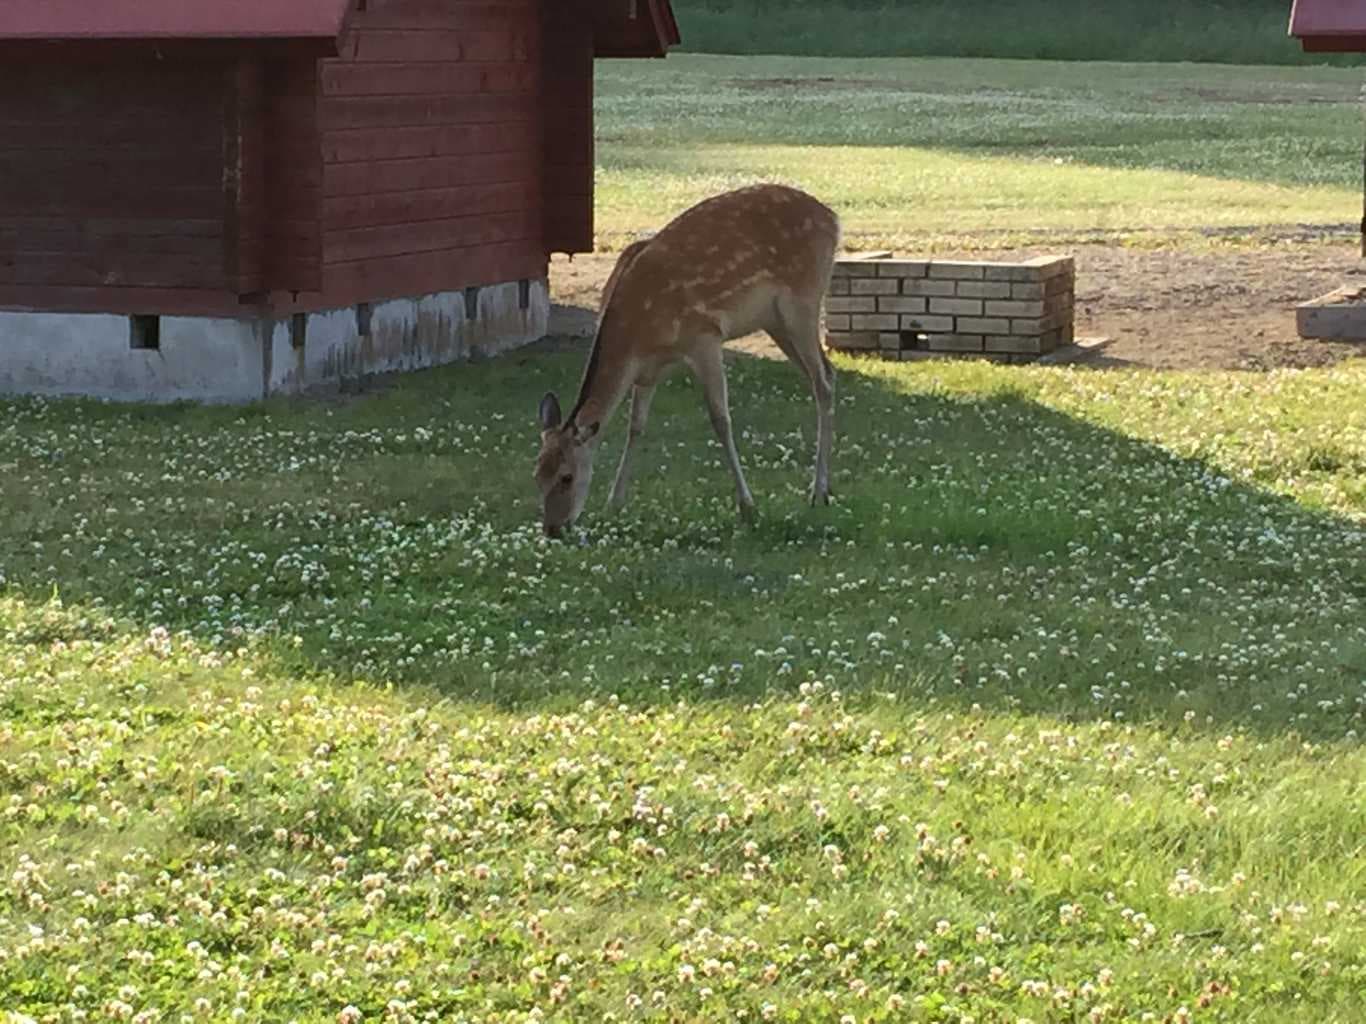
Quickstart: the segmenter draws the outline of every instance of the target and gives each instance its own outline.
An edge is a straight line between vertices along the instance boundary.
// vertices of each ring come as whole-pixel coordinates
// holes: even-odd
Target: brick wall
[[[974,357],[1006,362],[1029,362],[1072,342],[1075,281],[1074,259],[1067,257],[1044,257],[1017,263],[962,261],[928,261],[854,257],[837,261],[825,307],[828,344],[832,349],[898,360],[943,356]]]

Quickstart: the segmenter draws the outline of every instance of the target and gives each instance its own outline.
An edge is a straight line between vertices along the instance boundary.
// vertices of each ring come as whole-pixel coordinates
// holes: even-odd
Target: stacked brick
[[[952,356],[1028,363],[1073,341],[1075,278],[1074,260],[1069,257],[1042,257],[1018,263],[959,261],[924,261],[854,257],[837,261],[825,307],[828,344],[831,349],[901,360]]]

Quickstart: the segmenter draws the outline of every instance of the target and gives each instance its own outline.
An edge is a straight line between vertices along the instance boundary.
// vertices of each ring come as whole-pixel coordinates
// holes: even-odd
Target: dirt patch
[[[1330,244],[1280,245],[1255,248],[1180,250],[1144,250],[1097,244],[1052,248],[1039,247],[989,253],[940,253],[939,258],[1012,259],[1070,252],[1077,260],[1076,331],[1079,336],[1108,336],[1116,339],[1102,353],[1087,360],[1092,365],[1168,368],[1261,370],[1330,365],[1347,358],[1366,355],[1366,343],[1338,343],[1300,339],[1296,331],[1295,306],[1348,283],[1366,283],[1366,268],[1353,241]],[[550,269],[553,302],[589,311],[596,311],[603,286],[616,260],[614,253],[554,260]],[[734,342],[731,347],[758,355],[778,355],[765,335]]]

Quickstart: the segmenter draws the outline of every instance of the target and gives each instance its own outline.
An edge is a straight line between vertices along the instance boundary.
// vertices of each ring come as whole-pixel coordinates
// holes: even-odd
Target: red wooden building
[[[593,249],[593,58],[662,56],[680,37],[667,0],[0,0],[0,391],[77,392],[132,398],[245,399],[376,371],[429,365],[505,348],[545,333],[548,254]]]
[[[1320,53],[1366,53],[1366,0],[1293,0],[1289,30],[1291,36],[1299,40],[1305,52]],[[1366,211],[1361,222],[1362,256],[1366,256]],[[1366,169],[1366,157],[1362,165]]]
[[[1291,16],[1290,34],[1299,39],[1305,52],[1366,52],[1366,0],[1293,0]]]

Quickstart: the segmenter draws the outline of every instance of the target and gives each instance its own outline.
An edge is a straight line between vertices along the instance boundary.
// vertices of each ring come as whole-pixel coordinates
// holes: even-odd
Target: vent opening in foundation
[[[292,315],[290,327],[290,339],[292,347],[297,350],[305,347],[307,330],[308,317],[307,313],[297,313]]]
[[[130,329],[130,347],[135,350],[160,350],[160,317],[156,315],[134,315],[129,317]]]
[[[372,313],[371,304],[367,302],[363,302],[357,304],[355,309],[357,332],[360,337],[369,337],[371,333],[371,325]]]
[[[464,290],[464,298],[466,319],[472,321],[478,319],[478,302],[480,289],[477,287],[469,287]]]
[[[518,294],[519,308],[524,311],[529,309],[530,301],[530,281],[527,279],[521,279],[518,283]]]

